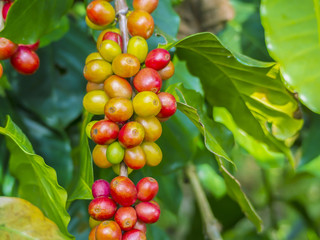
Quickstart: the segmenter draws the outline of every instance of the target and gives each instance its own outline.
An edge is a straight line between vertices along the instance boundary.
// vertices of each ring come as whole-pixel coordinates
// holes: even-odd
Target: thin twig
[[[2,16],[2,14],[0,14],[0,30],[1,32],[4,27],[4,20]],[[0,1],[0,13],[2,13],[3,5],[4,7],[4,2],[2,1]]]
[[[222,240],[222,238],[220,234],[220,228],[221,228],[219,223],[216,219],[213,214],[207,198],[203,189],[200,182],[198,175],[197,176],[195,165],[191,164],[186,167],[186,173],[188,177],[191,184],[192,189],[196,198],[200,211],[204,224],[207,237],[211,240]]]

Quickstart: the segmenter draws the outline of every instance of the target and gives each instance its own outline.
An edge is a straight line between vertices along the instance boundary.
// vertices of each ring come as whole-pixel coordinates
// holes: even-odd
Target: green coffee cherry
[[[99,122],[97,121],[92,121],[88,123],[86,127],[86,134],[88,138],[92,139],[91,136],[91,130],[93,126],[96,122]]]
[[[119,142],[114,142],[108,146],[106,154],[107,156],[108,161],[113,164],[119,164],[123,160],[125,152],[124,148],[121,146]]]

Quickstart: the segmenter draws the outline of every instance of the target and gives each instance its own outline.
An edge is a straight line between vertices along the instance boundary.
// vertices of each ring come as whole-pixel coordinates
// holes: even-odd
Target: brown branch
[[[204,224],[207,237],[211,240],[222,240],[222,238],[220,234],[220,225],[218,221],[216,219],[213,214],[207,198],[203,189],[200,182],[198,175],[197,176],[195,165],[191,164],[186,167],[186,173],[188,177],[191,184],[192,189],[196,198]]]
[[[118,16],[120,30],[123,41],[123,52],[126,53],[129,39],[129,35],[127,27],[127,20],[126,15],[128,11],[128,7],[126,1],[127,0],[116,0],[115,3],[115,7],[117,18]],[[120,176],[123,176],[128,177],[128,169],[125,163],[122,161],[120,165]]]
[[[4,7],[4,2],[2,1],[0,1],[0,30],[1,32],[4,27],[4,20],[1,13],[2,13],[3,5]]]

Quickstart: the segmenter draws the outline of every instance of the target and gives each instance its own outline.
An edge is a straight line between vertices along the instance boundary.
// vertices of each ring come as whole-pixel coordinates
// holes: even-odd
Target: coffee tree
[[[320,84],[317,67],[319,46],[318,4],[310,0],[304,2],[283,0],[231,1],[233,11],[227,1],[113,0],[74,1],[6,0],[0,2],[1,13],[0,24],[0,167],[0,239],[122,239],[126,240],[201,239],[319,239],[320,231],[319,147],[320,133],[318,129],[320,106],[317,92]],[[181,38],[182,32],[189,28],[193,32],[217,22],[225,27],[217,33],[201,32]],[[234,18],[224,25],[221,19],[230,19],[228,10],[235,13]]]

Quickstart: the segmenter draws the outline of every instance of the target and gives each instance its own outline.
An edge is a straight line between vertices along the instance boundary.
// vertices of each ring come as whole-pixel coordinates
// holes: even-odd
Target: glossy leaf
[[[73,180],[70,187],[68,191],[68,207],[75,199],[92,199],[93,197],[91,191],[91,187],[94,181],[93,171],[93,167],[91,153],[88,141],[88,138],[86,134],[86,128],[87,124],[92,120],[93,115],[84,110],[83,121],[81,127],[80,143],[73,151],[74,169]]]
[[[178,103],[178,109],[188,116],[188,117],[198,128],[204,137],[205,145],[208,150],[215,155],[221,172],[225,180],[227,187],[228,192],[231,197],[240,205],[242,210],[253,223],[260,232],[262,229],[262,221],[252,205],[242,190],[240,184],[231,174],[226,167],[226,160],[231,161],[222,148],[216,139],[213,131],[209,131],[206,129],[213,129],[209,125],[214,123],[207,117],[203,116],[203,113],[195,108],[201,106],[198,101],[202,100],[201,99],[201,95],[192,90],[188,90],[184,88],[181,84],[177,84],[170,87],[170,92],[175,95]]]
[[[237,53],[233,53],[223,46],[213,34],[207,33],[200,33],[188,37],[174,44],[166,47],[168,48],[176,46],[179,59],[186,61],[188,68],[192,74],[200,78],[205,94],[206,100],[213,106],[225,107],[231,114],[234,120],[240,128],[256,139],[257,141],[266,143],[273,151],[285,151],[293,166],[293,160],[289,152],[285,150],[285,145],[278,140],[283,140],[293,136],[301,129],[303,122],[301,118],[299,107],[297,102],[293,96],[287,91],[280,78],[278,66],[273,63],[260,62]],[[269,129],[268,124],[272,126]]]
[[[301,101],[314,112],[320,113],[320,101],[319,97],[320,79],[318,64],[320,60],[320,46],[319,41],[320,37],[320,26],[319,28],[320,17],[319,13],[320,9],[319,1],[315,1],[307,0],[302,2],[298,0],[263,0],[261,7],[262,22],[265,30],[267,46],[271,56],[280,64],[284,79],[287,83],[290,89],[298,93]]]
[[[17,239],[21,240],[40,239],[46,240],[53,239],[57,240],[70,239],[65,237],[59,230],[56,224],[44,216],[40,209],[33,205],[29,202],[25,200],[17,198],[0,197],[0,233],[1,239]]]
[[[26,44],[30,44],[34,43],[46,34],[51,32],[59,23],[61,18],[67,11],[71,6],[74,0],[52,0],[48,1],[30,0],[26,1],[22,0],[16,0],[12,6],[9,11],[4,29],[0,33],[0,37],[5,37],[11,40],[16,43]]]
[[[52,168],[45,164],[44,160],[40,156],[35,154],[29,141],[17,125],[16,126],[9,116],[5,128],[0,127],[0,133],[7,137],[7,146],[10,152],[10,171],[19,181],[19,195],[20,197],[29,201],[41,209],[47,217],[54,221],[58,226],[59,228],[66,236],[71,237],[67,230],[67,226],[70,220],[70,217],[65,208],[67,197],[67,193],[62,187],[58,185],[56,173]]]

